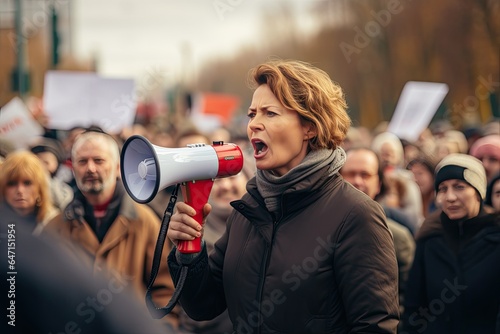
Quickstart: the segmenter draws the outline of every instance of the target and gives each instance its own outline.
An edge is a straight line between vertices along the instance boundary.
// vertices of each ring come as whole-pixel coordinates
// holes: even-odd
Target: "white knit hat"
[[[455,153],[448,155],[441,160],[436,167],[435,172],[435,189],[437,190],[440,183],[446,180],[457,179],[465,181],[477,190],[483,200],[486,194],[487,181],[486,177],[485,170],[480,160],[468,154]]]

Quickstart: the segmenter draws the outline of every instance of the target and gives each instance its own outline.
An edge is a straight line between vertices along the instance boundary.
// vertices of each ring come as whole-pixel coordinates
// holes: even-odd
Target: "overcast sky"
[[[99,73],[107,76],[130,77],[138,78],[149,72],[158,71],[165,72],[174,81],[178,79],[182,71],[191,68],[195,71],[204,60],[220,55],[231,55],[243,45],[256,44],[261,33],[261,9],[279,5],[283,1],[294,4],[297,12],[298,24],[307,29],[313,25],[304,8],[313,2],[322,0],[155,0],[72,0],[72,37],[73,51],[80,57],[97,56]]]

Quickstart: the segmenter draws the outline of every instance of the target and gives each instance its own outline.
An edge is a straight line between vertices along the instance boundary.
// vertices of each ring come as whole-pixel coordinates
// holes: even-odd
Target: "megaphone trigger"
[[[196,213],[193,218],[201,225],[203,225],[203,207],[208,201],[214,181],[210,179],[208,180],[203,180],[186,182],[181,184],[181,189],[184,200],[186,203],[195,209]],[[201,251],[201,238],[196,238],[191,241],[179,241],[176,248],[182,253],[197,253]]]

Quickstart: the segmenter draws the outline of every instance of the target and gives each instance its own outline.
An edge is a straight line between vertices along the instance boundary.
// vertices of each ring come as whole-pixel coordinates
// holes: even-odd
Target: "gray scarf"
[[[331,176],[339,171],[344,164],[346,159],[345,151],[340,146],[334,150],[322,149],[309,152],[301,163],[282,176],[275,176],[270,171],[264,170],[257,170],[256,177],[257,188],[264,199],[267,209],[271,212],[277,212],[280,197],[286,189],[293,188],[294,186],[326,166],[329,165],[328,176]]]

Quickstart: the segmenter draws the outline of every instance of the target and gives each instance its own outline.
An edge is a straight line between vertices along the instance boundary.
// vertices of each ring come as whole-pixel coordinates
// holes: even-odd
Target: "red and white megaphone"
[[[243,166],[243,155],[241,149],[236,145],[231,143],[215,142],[211,145],[201,144],[191,144],[183,148],[166,148],[154,145],[142,136],[134,135],[127,139],[122,148],[120,169],[123,183],[127,192],[137,203],[149,203],[159,191],[171,185],[180,184],[185,202],[196,210],[195,220],[202,224],[203,215],[202,208],[207,203],[215,178],[222,178],[238,174]],[[187,253],[195,253],[201,251],[201,239],[197,238],[192,241],[180,241],[177,247],[180,252]]]

